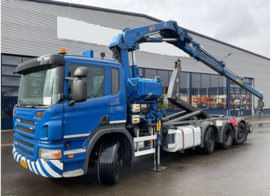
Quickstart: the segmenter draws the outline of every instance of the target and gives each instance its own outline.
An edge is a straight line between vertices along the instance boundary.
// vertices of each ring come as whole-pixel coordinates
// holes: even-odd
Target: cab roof
[[[53,54],[51,55],[46,55],[31,59],[18,65],[13,73],[16,74],[26,74],[24,73],[33,71],[39,67],[39,68],[43,67],[45,69],[49,68],[47,67],[52,67],[63,66],[67,60],[71,60],[78,61],[82,62],[82,61],[86,62],[90,62],[94,64],[106,64],[107,66],[118,67],[120,66],[120,64],[116,62],[107,60],[98,59],[82,56],[77,56],[58,54]]]

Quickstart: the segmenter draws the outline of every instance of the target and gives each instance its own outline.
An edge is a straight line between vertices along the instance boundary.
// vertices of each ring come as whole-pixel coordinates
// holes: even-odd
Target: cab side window
[[[105,72],[104,68],[95,66],[89,66],[77,64],[70,64],[69,69],[69,77],[74,77],[74,71],[79,67],[86,67],[88,70],[88,75],[85,79],[87,82],[87,97],[88,99],[91,98],[103,97],[105,94]],[[71,100],[72,100],[72,80],[69,80],[68,87],[68,99]]]

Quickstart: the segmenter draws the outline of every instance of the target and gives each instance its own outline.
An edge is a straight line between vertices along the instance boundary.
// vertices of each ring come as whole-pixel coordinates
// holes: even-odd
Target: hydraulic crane
[[[245,79],[237,75],[227,68],[226,67],[226,63],[222,60],[215,57],[211,54],[202,48],[200,44],[193,40],[186,30],[181,27],[179,27],[176,21],[168,21],[137,28],[127,29],[113,39],[110,45],[111,50],[113,51],[117,60],[122,64],[126,74],[125,78],[130,78],[131,74],[129,69],[128,52],[132,52],[133,63],[132,67],[132,77],[137,77],[137,68],[134,51],[139,49],[139,46],[141,43],[150,42],[156,43],[161,42],[166,42],[173,45],[182,50],[198,61],[200,61],[221,75],[229,79],[254,95],[259,98],[259,102],[262,102],[263,98],[263,94],[250,86],[245,81]]]

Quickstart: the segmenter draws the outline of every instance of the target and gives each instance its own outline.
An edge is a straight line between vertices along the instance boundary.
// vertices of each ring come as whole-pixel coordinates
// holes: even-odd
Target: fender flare
[[[111,125],[105,125],[103,126],[97,127],[88,137],[89,144],[88,145],[86,151],[85,159],[84,164],[84,174],[87,174],[89,161],[90,155],[96,143],[103,135],[113,133],[121,133],[125,135],[129,142],[131,149],[131,155],[130,160],[132,164],[134,157],[134,147],[133,140],[130,134],[125,128],[121,126]]]
[[[201,145],[200,143],[199,147],[204,148],[204,141],[203,143],[205,136],[205,134],[207,130],[209,127],[213,127],[214,128],[214,132],[217,132],[219,140],[220,138],[220,132],[218,131],[218,127],[216,126],[214,122],[210,121],[203,121],[197,125],[201,128],[202,137],[201,135]]]
[[[236,119],[238,120],[238,124],[241,123],[243,123],[246,127],[248,133],[250,133],[251,126],[252,126],[249,121],[248,122],[245,118],[239,117]],[[234,136],[236,137],[236,131]]]

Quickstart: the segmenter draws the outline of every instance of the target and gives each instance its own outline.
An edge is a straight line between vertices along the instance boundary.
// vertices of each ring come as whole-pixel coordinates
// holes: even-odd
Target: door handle
[[[101,125],[109,124],[109,115],[104,115],[106,116],[102,116],[99,123]]]

